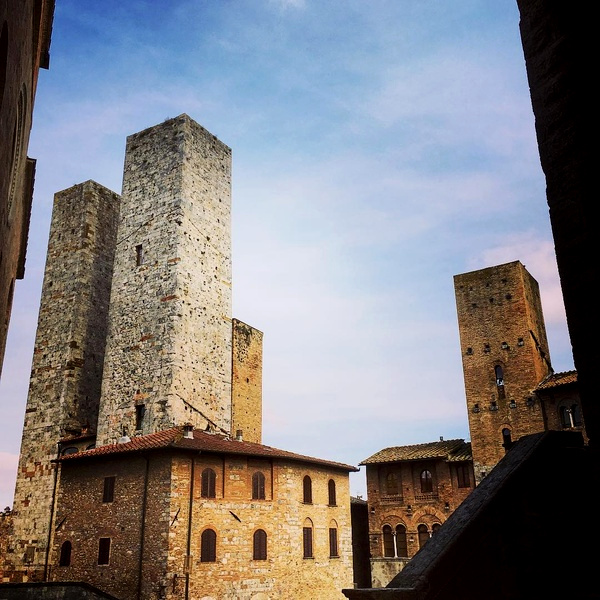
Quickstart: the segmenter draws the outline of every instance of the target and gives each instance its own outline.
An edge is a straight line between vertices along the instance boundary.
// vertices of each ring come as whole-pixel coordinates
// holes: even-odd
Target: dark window
[[[458,487],[461,488],[470,487],[470,473],[469,464],[457,464],[456,468]]]
[[[434,523],[432,526],[432,535],[436,534],[439,530],[441,526],[441,524],[439,523]]]
[[[336,506],[337,502],[336,501],[336,485],[334,480],[330,479],[328,483],[328,502],[329,506]]]
[[[582,426],[582,418],[580,408],[578,404],[573,404],[571,407],[571,414],[573,425],[574,426],[579,427],[577,426]]]
[[[214,470],[210,468],[207,468],[203,470],[201,478],[201,496],[205,498],[216,498],[216,475]]]
[[[258,471],[253,474],[252,479],[252,499],[265,499],[265,475],[261,472]]]
[[[201,539],[201,562],[216,562],[216,532],[211,529],[207,529],[202,532]]]
[[[67,447],[62,451],[62,455],[68,455],[78,453],[78,451],[79,451],[77,447]]]
[[[407,541],[406,528],[400,524],[396,526],[396,556],[403,558],[408,557],[408,548]]]
[[[71,554],[72,546],[70,541],[66,541],[61,545],[59,561],[59,566],[70,566],[71,560]]]
[[[433,492],[433,486],[432,475],[429,470],[423,470],[420,475],[421,493],[429,493]]]
[[[145,413],[145,405],[143,404],[139,404],[135,406],[136,414],[136,418],[135,429],[138,430],[142,430],[143,426],[143,421]]]
[[[502,399],[505,397],[504,380],[503,370],[501,366],[497,365],[495,367],[495,377],[497,388],[498,393],[498,397]]]
[[[312,527],[303,527],[303,558],[313,558],[313,534]]]
[[[387,495],[398,495],[399,491],[399,484],[397,475],[393,472],[387,473],[386,482],[386,491]]]
[[[329,527],[329,543],[330,557],[339,557],[338,550],[338,543],[337,528],[333,527]]]
[[[389,525],[384,525],[383,530],[383,543],[384,557],[395,557],[394,548],[394,539],[391,526]]]
[[[144,262],[144,256],[143,247],[141,244],[136,246],[136,266],[141,266]]]
[[[308,475],[303,478],[303,502],[308,504],[312,504],[312,483],[311,479]]]
[[[422,548],[427,541],[428,541],[430,537],[429,533],[428,528],[426,525],[422,524],[420,525],[419,525],[417,530],[418,534],[419,548]]]
[[[507,428],[503,428],[502,430],[503,446],[507,451],[512,446],[511,431],[511,430]]]
[[[113,502],[114,498],[114,494],[115,476],[104,477],[103,503],[108,503]]]
[[[31,563],[34,561],[35,557],[35,546],[27,546],[25,552],[25,563]]]
[[[253,560],[267,560],[267,536],[265,530],[260,529],[255,532],[253,538]]]
[[[109,563],[110,554],[111,538],[100,538],[99,541],[98,558],[97,565],[108,565]]]

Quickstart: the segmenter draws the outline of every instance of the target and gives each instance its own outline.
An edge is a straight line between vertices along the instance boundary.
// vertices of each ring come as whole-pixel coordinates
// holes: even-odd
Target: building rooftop
[[[549,375],[537,386],[536,391],[542,390],[553,389],[562,386],[577,383],[577,373],[576,369],[571,371],[557,373],[553,373]]]
[[[58,460],[63,461],[81,460],[90,458],[121,454],[169,449],[220,454],[241,455],[265,458],[272,458],[302,462],[348,471],[360,471],[357,467],[337,462],[306,456],[260,444],[238,440],[224,435],[195,430],[190,431],[190,437],[186,437],[184,433],[184,427],[174,427],[169,429],[146,435],[136,437],[120,443],[102,446],[87,450],[61,456]]]
[[[454,462],[472,460],[471,444],[463,439],[455,439],[412,445],[391,447],[381,450],[360,463],[362,465],[406,461],[429,459],[441,459]]]

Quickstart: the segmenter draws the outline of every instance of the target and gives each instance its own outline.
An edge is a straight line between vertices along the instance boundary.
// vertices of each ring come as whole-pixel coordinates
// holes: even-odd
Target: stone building
[[[466,397],[471,441],[452,440],[383,449],[362,462],[366,467],[372,578],[373,587],[385,587],[499,462],[521,437],[546,431],[571,431],[580,433],[587,440],[578,389],[576,372],[554,373],[551,364],[538,284],[519,261],[515,261],[455,276],[454,280]]]
[[[49,52],[54,11],[54,0],[4,0],[0,5],[0,369],[1,373],[16,280],[24,277],[25,263],[35,172],[35,160],[27,156],[39,70],[49,68]]]
[[[57,193],[55,197],[12,515],[13,531],[5,559],[3,581],[83,581],[119,598],[180,598],[185,579],[185,597],[275,599],[283,577],[293,586],[311,580],[323,598],[340,598],[341,588],[352,583],[349,474],[355,467],[298,455],[262,445],[262,332],[231,316],[231,150],[185,114],[127,137],[122,196],[90,180]],[[209,566],[198,560],[198,545],[206,528],[215,532],[219,553]],[[244,554],[247,542],[260,529],[261,550],[267,544],[268,557],[255,564]],[[96,505],[97,491],[113,476],[115,501]],[[203,501],[203,470],[212,469],[216,494]],[[265,497],[253,498],[253,475],[260,471],[264,477],[258,484]],[[160,544],[160,553],[149,553],[145,543]],[[69,547],[73,564],[63,565]],[[293,561],[287,556],[292,548],[299,552]],[[306,487],[314,484],[314,502]]]

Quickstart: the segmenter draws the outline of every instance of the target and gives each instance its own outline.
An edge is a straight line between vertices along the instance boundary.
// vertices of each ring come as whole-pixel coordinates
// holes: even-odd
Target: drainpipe
[[[142,600],[143,564],[143,560],[145,536],[145,526],[147,506],[147,496],[149,476],[149,459],[147,455],[142,455],[146,462],[144,481],[144,488],[142,505],[141,524],[139,557],[138,570],[137,599]]]
[[[53,488],[51,500],[51,509],[47,542],[43,581],[48,581],[49,573],[49,565],[50,551],[52,540],[52,535],[54,524],[54,518],[56,499],[56,494],[58,479],[58,473],[60,466],[58,459],[60,455],[60,442],[57,448],[57,457],[52,461],[55,465]]]
[[[195,465],[195,457],[192,456],[191,461],[190,486],[188,517],[187,544],[185,564],[185,600],[189,600],[189,593],[190,573],[192,565],[191,552],[192,523],[193,501],[194,487]]]

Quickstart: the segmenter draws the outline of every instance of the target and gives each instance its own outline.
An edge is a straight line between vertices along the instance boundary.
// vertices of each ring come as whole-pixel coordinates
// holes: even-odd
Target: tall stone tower
[[[76,437],[96,429],[100,394],[111,280],[120,196],[90,180],[60,192],[55,195],[41,300],[13,505],[14,523],[13,541],[6,559],[31,579],[42,578],[45,569],[47,545],[51,518],[56,469],[52,460],[58,457],[60,439]]]
[[[188,422],[198,427],[230,433],[231,421],[232,345],[230,212],[231,208],[231,150],[186,114],[127,137],[121,209],[112,286],[97,445],[113,443],[123,436],[145,434]]]
[[[552,370],[538,284],[519,261],[454,276],[454,283],[467,405],[475,475],[478,483],[504,455],[510,444],[521,436],[542,431],[546,428],[541,407],[532,393],[535,388]]]

